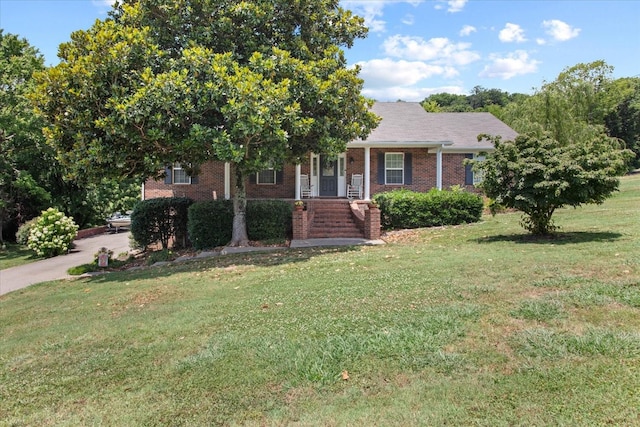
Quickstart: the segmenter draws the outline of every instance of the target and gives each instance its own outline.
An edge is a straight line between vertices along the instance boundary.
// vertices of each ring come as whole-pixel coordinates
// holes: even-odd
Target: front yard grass
[[[27,264],[42,259],[37,257],[33,251],[24,246],[12,243],[6,243],[6,249],[0,248],[0,270],[2,270],[21,265]]]
[[[520,228],[517,212],[486,218],[478,224],[393,233],[384,247],[320,248],[226,256],[175,265],[37,285],[0,297],[0,425],[417,425],[640,425],[640,220],[640,175],[623,178],[622,192],[599,206],[562,210],[554,217],[563,230],[556,238],[532,239]]]

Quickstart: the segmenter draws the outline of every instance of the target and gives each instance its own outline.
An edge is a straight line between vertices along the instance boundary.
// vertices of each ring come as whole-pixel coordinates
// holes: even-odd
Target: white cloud
[[[545,39],[541,38],[537,38],[536,41],[537,44],[540,45],[544,45],[548,42]]]
[[[456,65],[466,65],[481,58],[477,52],[470,50],[471,44],[467,43],[455,43],[446,38],[433,38],[427,41],[420,37],[395,35],[385,40],[382,46],[387,55],[411,60],[432,61],[437,64]]]
[[[542,26],[546,29],[546,33],[551,36],[554,40],[559,41],[565,41],[569,40],[578,36],[581,30],[581,29],[572,27],[568,24],[562,21],[553,19],[555,20],[547,20],[543,21]]]
[[[440,10],[444,9],[444,2],[448,6],[447,11],[451,13],[461,12],[468,0],[438,0],[435,6],[435,9]]]
[[[501,57],[495,54],[490,55],[491,63],[484,68],[479,75],[480,77],[499,78],[506,80],[514,77],[520,75],[528,74],[536,72],[540,61],[529,58],[528,53],[522,50],[517,50],[517,51],[510,53],[505,57]]]
[[[466,25],[460,30],[459,35],[462,36],[469,36],[471,33],[476,32],[477,32],[477,30],[474,26],[468,25]]]
[[[382,18],[384,15],[383,11],[386,4],[402,2],[416,6],[425,0],[381,0],[377,1],[365,0],[343,0],[340,5],[346,9],[353,11],[357,15],[365,19],[365,24],[371,32],[378,33],[386,31],[386,22]]]
[[[449,6],[450,7],[446,10],[451,13],[461,12],[468,0],[450,0],[447,2]]]
[[[413,15],[409,14],[408,14],[402,19],[402,23],[406,25],[413,25],[415,21],[415,17]]]
[[[360,66],[361,70],[359,75],[365,82],[365,86],[369,88],[400,87],[408,87],[414,85],[422,80],[435,76],[443,76],[449,78],[457,76],[458,72],[452,67],[437,65],[432,65],[419,61],[394,60],[389,58],[358,62],[356,65]]]
[[[511,23],[507,23],[504,29],[499,32],[499,40],[503,42],[515,42],[519,43],[524,42],[527,40],[524,35],[524,31],[519,25]]]

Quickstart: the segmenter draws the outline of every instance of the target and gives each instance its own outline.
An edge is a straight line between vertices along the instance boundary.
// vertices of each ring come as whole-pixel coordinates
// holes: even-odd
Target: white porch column
[[[442,180],[443,176],[442,172],[442,146],[439,146],[437,150],[437,188],[438,190],[442,190]]]
[[[224,196],[227,201],[231,198],[231,181],[230,164],[229,162],[225,162],[224,167]]]
[[[295,166],[295,200],[301,200],[301,181],[300,177],[301,173],[301,166],[298,162]]]
[[[370,156],[370,147],[364,147],[364,200],[370,200],[370,165],[371,161]]]

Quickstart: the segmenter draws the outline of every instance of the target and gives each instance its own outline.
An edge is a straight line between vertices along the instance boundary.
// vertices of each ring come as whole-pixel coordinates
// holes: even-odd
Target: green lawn
[[[6,249],[0,249],[0,270],[6,269],[17,266],[30,263],[39,260],[33,251],[24,246],[10,243],[6,243]]]
[[[229,256],[191,263],[33,286],[0,298],[0,425],[378,425],[382,426],[431,425],[640,425],[640,174],[623,179],[622,191],[602,205],[559,211],[555,218],[563,233],[555,239],[530,239],[519,226],[519,214],[503,214],[476,224],[395,234],[387,246],[331,249],[285,250],[274,253]]]

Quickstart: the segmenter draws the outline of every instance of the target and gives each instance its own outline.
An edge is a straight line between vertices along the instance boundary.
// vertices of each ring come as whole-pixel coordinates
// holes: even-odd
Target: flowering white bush
[[[42,211],[41,216],[36,219],[35,225],[31,228],[27,245],[30,249],[34,250],[38,256],[43,256],[47,258],[59,255],[66,252],[77,235],[78,227],[71,217],[67,217],[61,212],[54,208],[49,208],[45,211]]]

